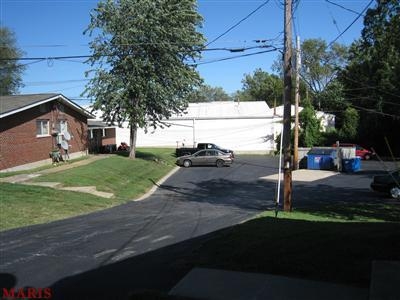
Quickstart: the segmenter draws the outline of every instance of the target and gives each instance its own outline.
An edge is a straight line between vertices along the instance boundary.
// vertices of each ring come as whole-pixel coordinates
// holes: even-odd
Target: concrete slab
[[[400,261],[373,261],[372,266],[371,276],[370,293],[370,300],[396,300],[400,299]]]
[[[220,300],[224,300],[228,299],[233,300],[263,299],[274,300],[290,299],[305,300],[335,300],[339,299],[344,300],[364,300],[368,299],[368,289],[357,288],[343,285],[307,280],[264,274],[238,272],[201,268],[196,268],[191,271],[170,291],[170,295],[199,299]]]
[[[112,193],[97,191],[96,187],[94,186],[85,186],[81,187],[68,187],[58,188],[61,190],[73,191],[87,193],[95,195],[101,197],[106,198],[110,198],[114,196],[114,194]]]
[[[25,185],[39,186],[53,188],[59,188],[61,185],[61,183],[57,182],[20,182]]]
[[[21,174],[13,176],[0,178],[0,182],[13,183],[21,183],[32,179],[36,177],[38,177],[42,174],[38,174],[34,173],[35,174]]]
[[[299,169],[301,170],[296,170],[292,172],[292,177],[293,181],[298,182],[311,182],[327,178],[338,175],[340,173],[333,171],[319,170]],[[278,180],[278,174],[273,174],[273,175],[262,177],[260,178],[262,179],[275,181]],[[283,177],[283,173],[281,177],[282,179]]]

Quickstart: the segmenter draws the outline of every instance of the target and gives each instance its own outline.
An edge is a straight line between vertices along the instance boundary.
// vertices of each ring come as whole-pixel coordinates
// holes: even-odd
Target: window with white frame
[[[62,134],[62,133],[67,132],[68,128],[68,125],[67,120],[58,120],[56,124],[56,128],[59,133]]]
[[[37,134],[37,136],[46,136],[50,135],[49,126],[49,120],[36,120]]]

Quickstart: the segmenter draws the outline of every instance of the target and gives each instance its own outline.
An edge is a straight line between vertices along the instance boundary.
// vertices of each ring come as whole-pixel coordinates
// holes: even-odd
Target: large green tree
[[[241,101],[266,101],[269,106],[272,107],[275,105],[282,105],[283,81],[279,76],[260,70],[262,69],[257,69],[251,74],[246,74],[242,81],[243,86],[242,90],[237,93],[236,97]]]
[[[306,81],[313,92],[316,93],[323,91],[336,77],[338,70],[346,64],[348,51],[346,46],[336,43],[329,45],[322,39],[307,39],[301,44],[302,61],[301,72],[302,78]]]
[[[359,122],[359,114],[357,110],[351,107],[349,107],[343,112],[342,117],[342,124],[339,130],[339,137],[341,141],[348,141],[355,140],[357,137]]]
[[[340,87],[336,80],[338,71],[346,65],[348,54],[348,48],[338,43],[328,44],[323,39],[305,39],[301,45],[301,54],[300,81],[300,91],[301,99],[309,98],[316,109],[326,111],[333,110],[337,103],[342,101]],[[283,67],[281,56],[275,61],[272,68],[281,75]],[[294,54],[297,49],[293,49]]]
[[[320,120],[317,118],[316,113],[311,103],[308,100],[304,101],[303,110],[299,114],[300,133],[299,136],[299,145],[303,147],[312,147],[320,144],[322,137]]]
[[[0,27],[0,95],[9,95],[18,93],[19,88],[23,86],[22,81],[22,74],[26,67],[18,63],[18,59],[22,57],[23,53],[16,45],[16,39],[14,34],[11,30],[6,27]]]
[[[224,90],[222,87],[213,87],[209,85],[202,85],[197,89],[195,90],[189,95],[188,100],[190,102],[205,102],[224,101],[231,101],[232,99]]]
[[[170,117],[173,113],[181,113],[187,106],[187,97],[202,81],[198,73],[189,63],[200,57],[200,51],[203,47],[205,39],[198,30],[202,22],[202,17],[198,14],[195,0],[106,0],[98,3],[97,7],[92,11],[90,24],[85,32],[95,37],[90,44],[93,54],[88,61],[93,68],[87,72],[87,76],[93,74],[85,92],[88,97],[95,99],[94,108],[102,110],[105,121],[121,123],[127,121],[130,127],[130,142],[131,148],[130,157],[135,159],[137,132],[138,128],[156,127],[161,124],[162,119]]]
[[[385,135],[393,147],[397,155],[400,155],[399,131],[400,125],[400,6],[399,0],[386,0],[378,1],[374,8],[368,10],[364,19],[364,27],[361,38],[353,44],[350,50],[350,60],[348,65],[341,74],[340,79],[345,88],[346,98],[350,101],[352,106],[360,112],[359,139],[368,145],[373,146],[380,152],[389,152],[384,141]]]

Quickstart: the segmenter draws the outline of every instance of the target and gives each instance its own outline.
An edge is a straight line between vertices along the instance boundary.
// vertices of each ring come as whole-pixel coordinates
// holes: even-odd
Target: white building
[[[138,130],[137,147],[177,147],[184,146],[191,147],[197,143],[202,142],[214,143],[224,148],[228,148],[238,152],[249,152],[268,153],[272,152],[276,149],[275,140],[276,136],[281,132],[282,126],[283,107],[271,108],[263,101],[241,102],[218,102],[190,103],[185,114],[172,116],[169,120],[165,120],[165,124],[164,128],[157,127],[157,129],[149,128],[147,134],[143,129]],[[117,146],[122,142],[129,143],[129,130],[126,125],[122,128],[116,128],[116,140]],[[324,114],[320,112],[316,115],[321,119],[321,123],[324,128],[334,126],[334,116]],[[292,115],[294,115],[294,107],[292,107]]]

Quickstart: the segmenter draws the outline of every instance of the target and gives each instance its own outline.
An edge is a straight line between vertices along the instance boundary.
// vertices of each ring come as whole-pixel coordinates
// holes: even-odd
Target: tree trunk
[[[129,158],[131,159],[135,159],[136,157],[136,150],[137,132],[137,124],[133,122],[130,125],[130,149]]]

